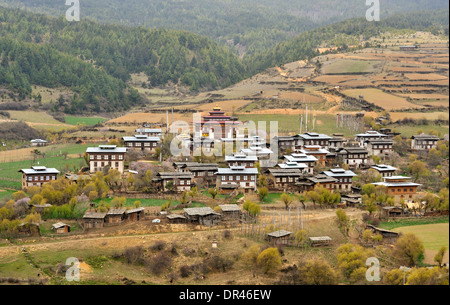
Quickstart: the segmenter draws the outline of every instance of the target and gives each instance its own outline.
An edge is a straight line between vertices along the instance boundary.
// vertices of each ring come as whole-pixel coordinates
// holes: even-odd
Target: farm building
[[[402,208],[397,206],[390,206],[388,207],[382,207],[381,212],[381,217],[387,219],[385,218],[390,218],[401,217],[409,215],[409,214],[408,210]]]
[[[69,233],[71,228],[71,226],[67,224],[60,222],[53,224],[51,228],[54,232],[58,234]]]
[[[141,207],[137,208],[126,210],[125,215],[126,213],[126,219],[129,221],[139,221],[144,219],[145,217],[145,208]]]
[[[341,196],[341,202],[345,204],[348,207],[353,207],[357,206],[362,203],[362,196],[359,194],[345,194]]]
[[[414,45],[401,45],[400,47],[399,45],[399,50],[402,51],[414,51],[418,48]]]
[[[322,236],[318,237],[309,237],[309,244],[313,247],[325,246],[329,246],[332,241],[332,240],[330,237],[326,236]]]
[[[40,230],[40,224],[38,223],[22,223],[18,225],[18,232],[17,230],[18,235],[25,236],[39,236],[41,235]]]
[[[123,147],[118,147],[115,145],[101,145],[98,147],[88,147],[86,151],[89,157],[89,163],[90,173],[94,173],[100,171],[107,167],[111,169],[117,169],[120,173],[124,174],[124,158],[127,148]]]
[[[218,225],[222,217],[221,214],[215,212],[211,208],[207,207],[202,207],[200,208],[185,208],[184,211],[184,216],[186,217],[187,221],[193,223],[197,223],[201,225],[210,226]]]
[[[388,242],[395,242],[400,235],[400,233],[387,230],[375,227],[375,226],[369,224],[365,227],[368,229],[373,230],[371,231],[375,234],[381,234],[383,238],[383,241]]]
[[[32,186],[38,186],[40,187],[47,182],[56,180],[59,173],[61,173],[57,169],[53,168],[47,168],[44,166],[32,166],[31,169],[22,169],[17,172],[22,172],[22,189],[26,189]]]
[[[83,226],[83,228],[87,229],[92,228],[104,228],[105,218],[107,214],[106,212],[99,212],[87,211],[84,215],[82,220]]]
[[[34,204],[29,206],[32,210],[34,207],[35,212],[41,214],[42,214],[45,209],[50,207],[53,205],[46,203],[42,204]]]
[[[215,184],[216,180],[215,172],[216,173],[217,172],[219,165],[216,163],[197,163],[193,164],[190,164],[186,166],[186,171],[192,173],[193,175],[194,182],[198,181],[196,180],[201,180],[207,184]]]
[[[187,220],[185,216],[180,214],[169,214],[168,213],[167,218],[170,224],[171,223],[175,224],[186,223],[187,221]]]
[[[420,135],[415,135],[411,137],[412,141],[411,142],[411,149],[416,150],[430,150],[437,147],[437,143],[439,139],[438,137],[431,135],[422,134]]]
[[[222,216],[223,220],[231,220],[240,219],[241,215],[241,210],[239,206],[235,204],[225,204],[223,205],[219,205],[222,211]]]
[[[292,232],[291,232],[284,230],[277,230],[279,231],[272,232],[267,234],[267,239],[271,244],[278,245],[289,245]]]

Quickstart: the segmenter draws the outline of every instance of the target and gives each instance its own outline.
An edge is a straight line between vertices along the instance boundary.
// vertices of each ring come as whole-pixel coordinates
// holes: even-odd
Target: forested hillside
[[[108,111],[119,107],[125,109],[139,101],[135,91],[126,88],[125,82],[130,78],[130,73],[146,72],[152,86],[163,85],[169,82],[178,83],[189,86],[193,91],[202,88],[212,89],[227,86],[242,80],[245,70],[235,55],[206,38],[191,33],[162,29],[153,30],[123,26],[103,25],[89,21],[70,23],[62,17],[57,19],[47,16],[0,8],[0,52],[1,64],[0,83],[26,95],[30,93],[30,85],[36,84],[48,87],[66,86],[78,93],[77,100],[72,101],[73,105],[66,107],[65,111],[98,110],[101,100],[107,101],[107,105],[101,107]]]
[[[98,0],[82,0],[80,4],[81,18],[89,18],[104,23],[184,30],[206,36],[221,43],[233,46],[240,55],[250,55],[267,50],[280,42],[288,40],[303,32],[322,26],[331,24],[351,18],[364,17],[368,7],[365,0],[248,0]],[[386,18],[395,13],[448,8],[448,2],[444,0],[396,0],[394,1],[380,1],[381,18]],[[63,0],[0,0],[0,4],[27,9],[33,12],[39,12],[61,17],[68,8]]]

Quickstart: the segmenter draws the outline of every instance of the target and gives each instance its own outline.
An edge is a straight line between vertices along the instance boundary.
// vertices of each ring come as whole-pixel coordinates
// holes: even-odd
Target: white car
[[[156,219],[152,220],[152,223],[159,223],[162,221],[159,219]]]

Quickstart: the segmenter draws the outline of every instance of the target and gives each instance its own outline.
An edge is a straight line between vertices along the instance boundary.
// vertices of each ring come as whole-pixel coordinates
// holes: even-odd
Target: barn
[[[188,222],[195,223],[197,222],[198,224],[208,226],[212,226],[217,225],[220,221],[222,217],[222,215],[217,213],[212,209],[208,207],[202,207],[198,208],[185,208],[184,211],[184,215],[186,218]]]
[[[267,234],[267,240],[271,243],[275,245],[289,245],[292,232],[291,232],[284,230],[277,230],[279,231],[272,232]]]
[[[97,212],[87,211],[84,215],[82,220],[83,226],[85,229],[94,228],[100,228],[104,227],[105,218],[107,214],[106,212]]]

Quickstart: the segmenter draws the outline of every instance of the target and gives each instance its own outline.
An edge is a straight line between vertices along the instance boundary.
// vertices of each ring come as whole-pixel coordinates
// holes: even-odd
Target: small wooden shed
[[[127,210],[126,209],[126,213],[128,221],[139,221],[145,219],[145,209],[144,207],[141,207],[133,209]]]
[[[383,229],[375,227],[375,226],[369,224],[365,227],[368,229],[373,230],[371,231],[375,234],[381,234],[383,238],[383,241],[386,242],[394,243],[400,235],[400,233]]]
[[[180,214],[169,214],[166,216],[169,222],[170,223],[177,224],[182,223],[186,223],[187,220],[185,216]]]
[[[332,241],[332,239],[328,236],[320,236],[318,237],[309,237],[309,242],[312,247],[325,246],[329,246]]]
[[[381,211],[382,213],[381,217],[382,216],[384,218],[392,218],[405,216],[407,213],[403,208],[396,206],[391,206],[387,207],[383,207]]]
[[[105,218],[107,214],[106,212],[97,212],[87,211],[84,215],[82,220],[83,222],[83,226],[85,229],[92,228],[100,228],[104,227]]]
[[[240,219],[242,213],[240,207],[236,204],[226,204],[222,205],[219,205],[222,211],[222,216],[224,220],[233,220]]]
[[[18,235],[29,236],[40,236],[40,227],[39,223],[22,223],[18,225]]]
[[[291,232],[284,230],[277,230],[279,231],[272,232],[267,234],[267,238],[269,242],[275,245],[289,245],[292,232]]]
[[[211,226],[217,225],[220,221],[222,217],[222,215],[218,213],[214,212],[214,210],[209,207],[202,207],[200,208],[185,208],[184,211],[184,215],[186,218],[188,222],[194,222],[192,223],[198,222],[200,225]]]
[[[71,226],[67,224],[60,222],[53,224],[51,228],[55,233],[60,234],[69,233],[70,231]]]
[[[125,208],[111,208],[107,213],[105,217],[105,225],[116,225],[121,224],[125,219],[126,221],[126,213],[127,209]]]

